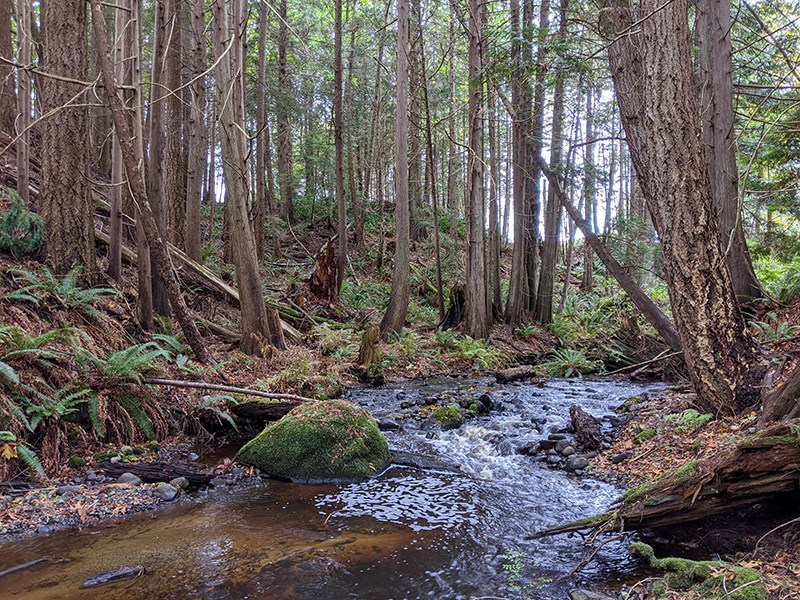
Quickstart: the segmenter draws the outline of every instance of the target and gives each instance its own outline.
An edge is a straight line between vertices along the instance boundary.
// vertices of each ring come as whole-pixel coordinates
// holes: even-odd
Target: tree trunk
[[[705,154],[711,186],[720,223],[720,234],[735,293],[743,301],[762,298],[764,294],[756,277],[747,247],[742,224],[742,206],[740,202],[734,133],[731,30],[730,0],[700,0],[697,5],[697,30],[699,34],[700,99],[703,121],[703,136],[705,144]]]
[[[15,145],[16,149],[17,183],[17,191],[27,206],[30,200],[30,176],[29,171],[30,137],[29,129],[31,118],[31,77],[29,72],[23,69],[18,69],[18,82],[17,107],[18,119],[16,125],[16,131],[19,138]],[[32,63],[30,0],[17,0],[17,60],[21,64],[28,64]],[[10,38],[11,32],[9,23],[8,34]],[[13,127],[8,132],[14,131]]]
[[[591,77],[588,82],[588,88],[586,94],[586,133],[584,149],[583,166],[584,171],[583,182],[584,215],[588,226],[596,234],[598,229],[594,226],[595,221],[594,214],[596,199],[596,188],[594,140],[595,136],[594,125],[594,108],[593,103],[594,87]],[[593,262],[591,244],[584,244],[583,271],[580,288],[585,291],[590,291],[593,286]]]
[[[395,188],[396,192],[395,205],[396,233],[395,256],[389,304],[380,326],[382,336],[400,332],[404,324],[408,308],[410,288],[410,239],[408,173],[408,104],[409,82],[408,64],[409,38],[409,0],[398,0],[397,9],[398,18],[395,133]]]
[[[89,148],[87,99],[81,85],[58,80],[44,78],[39,81],[46,111],[56,111],[43,121],[43,137],[40,204],[39,209],[45,223],[45,243],[47,258],[55,273],[62,274],[79,265],[84,267],[84,277],[91,281],[95,276],[96,255],[94,242],[93,209],[89,179]],[[88,75],[87,14],[85,0],[64,0],[59,2],[47,2],[45,6],[45,39],[46,61],[43,67],[49,73],[84,82]]]
[[[195,261],[201,260],[201,205],[203,193],[203,178],[208,158],[205,121],[206,98],[205,77],[201,74],[205,71],[207,47],[205,36],[204,0],[193,0],[189,5],[191,28],[190,32],[191,66],[192,83],[189,87],[190,98],[189,117],[186,124],[187,138],[186,207],[184,237],[185,251]]]
[[[223,0],[216,0],[212,6],[213,20],[213,39],[217,63],[215,70],[218,88],[219,122],[223,161],[223,171],[225,179],[227,212],[233,229],[232,249],[240,298],[242,334],[241,351],[253,355],[261,355],[264,348],[273,340],[269,327],[259,274],[254,235],[250,221],[248,205],[249,191],[247,172],[244,101],[244,50],[246,23],[246,8],[243,0],[236,0],[229,16],[227,5]]]
[[[165,73],[169,23],[167,3],[174,0],[156,0],[154,4],[155,16],[153,42],[153,54],[150,90],[150,99],[148,107],[148,140],[149,146],[147,168],[146,172],[147,176],[148,195],[161,236],[167,238],[164,160],[166,147],[165,123],[166,101]],[[163,281],[157,271],[152,275],[152,287],[153,309],[158,315],[168,315],[169,307]],[[151,262],[156,262],[155,256],[151,256]]]
[[[0,130],[13,138],[14,126],[17,114],[17,104],[12,67],[5,64],[0,64]],[[0,0],[0,56],[9,60],[14,58],[12,42],[12,15],[14,11],[14,2],[10,0]],[[18,23],[18,40],[21,42],[29,28],[20,28]],[[24,13],[27,2],[17,1],[22,7]],[[29,64],[30,61],[26,62],[17,61],[21,64]]]
[[[209,362],[211,358],[206,349],[198,330],[182,296],[176,273],[169,254],[166,241],[160,234],[148,198],[141,167],[141,156],[137,159],[138,152],[134,149],[133,137],[124,105],[120,97],[110,58],[110,50],[101,0],[92,0],[93,38],[101,58],[101,67],[107,99],[110,105],[115,127],[118,133],[127,175],[131,191],[140,211],[140,221],[154,254],[156,266],[165,284],[177,320],[180,325],[189,344],[200,362]]]
[[[459,210],[458,201],[458,160],[456,144],[456,79],[455,75],[456,67],[455,53],[456,55],[455,16],[451,7],[449,26],[449,68],[448,73],[449,93],[448,128],[447,206],[450,213],[449,231],[454,255],[459,246],[458,221]]]
[[[635,32],[629,29],[635,21],[634,9],[629,0],[608,0],[604,10],[604,27],[613,41],[609,47],[609,58],[622,119],[635,168],[663,249],[665,276],[668,284],[672,310],[681,339],[685,360],[701,406],[721,413],[732,414],[752,406],[758,398],[755,384],[759,378],[756,351],[738,307],[718,235],[709,237],[708,232],[720,230],[705,163],[701,137],[698,101],[692,79],[691,54],[688,27],[688,0],[676,0],[665,6],[654,0],[641,0],[635,14],[650,15]]]
[[[335,0],[334,55],[334,98],[333,102],[334,114],[335,173],[336,183],[337,218],[338,246],[337,251],[335,296],[338,297],[344,279],[347,254],[347,212],[345,192],[344,153],[344,146],[343,83],[342,60],[342,0]]]
[[[276,105],[278,136],[278,176],[281,199],[281,212],[283,219],[292,225],[295,221],[293,201],[294,189],[292,171],[292,137],[289,106],[291,93],[287,64],[288,45],[289,41],[287,0],[280,0],[278,7],[279,30],[278,39],[278,93]]]
[[[470,82],[468,106],[469,110],[469,144],[467,206],[467,260],[465,298],[465,333],[477,340],[488,336],[490,323],[488,309],[485,270],[485,256],[486,252],[484,235],[485,227],[483,188],[483,88],[482,75],[484,51],[485,0],[470,0],[469,7],[470,12],[469,31],[470,40],[469,51],[469,68]]]
[[[184,234],[186,211],[185,149],[183,142],[185,135],[183,112],[183,100],[181,92],[182,79],[181,74],[183,55],[183,0],[168,0],[167,11],[168,44],[165,68],[168,93],[166,100],[166,119],[165,123],[166,145],[164,161],[165,189],[165,199],[167,218],[167,229],[169,241],[185,251]]]
[[[553,319],[553,292],[558,251],[559,236],[561,225],[561,206],[553,187],[549,185],[544,220],[544,239],[540,273],[534,309],[534,319],[541,324],[551,323]],[[550,163],[556,173],[562,172],[563,148],[563,137],[565,89],[565,71],[557,68],[555,78],[553,104],[552,130],[550,148]],[[558,38],[560,42],[567,42],[567,16],[568,0],[560,0]]]

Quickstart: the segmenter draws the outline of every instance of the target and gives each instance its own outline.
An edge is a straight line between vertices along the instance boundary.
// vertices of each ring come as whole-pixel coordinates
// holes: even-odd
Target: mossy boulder
[[[445,407],[438,408],[432,412],[432,417],[439,422],[443,431],[452,429],[456,429],[462,426],[464,422],[464,418],[458,405],[452,404]]]
[[[241,448],[235,460],[256,467],[273,476],[299,482],[335,481],[364,479],[378,474],[390,464],[390,454],[386,440],[379,430],[376,422],[369,412],[343,400],[304,403],[293,409],[279,421],[266,427],[260,434]]]

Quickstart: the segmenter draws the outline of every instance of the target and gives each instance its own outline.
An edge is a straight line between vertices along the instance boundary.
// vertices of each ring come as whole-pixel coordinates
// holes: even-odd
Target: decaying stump
[[[184,461],[167,462],[161,461],[146,462],[112,463],[106,462],[96,465],[96,469],[108,476],[117,477],[127,472],[134,474],[146,483],[168,482],[175,478],[184,477],[189,481],[190,486],[197,487],[207,485],[214,476],[212,470],[203,465],[192,462]]]
[[[536,372],[534,367],[529,365],[521,365],[523,366],[514,367],[497,371],[495,374],[496,381],[499,383],[508,383],[520,380],[528,379],[536,377]]]
[[[318,298],[332,303],[337,297],[337,274],[336,267],[335,246],[330,239],[320,250],[316,257],[316,266],[309,283],[309,288],[312,294]]]
[[[379,327],[374,325],[369,327],[363,332],[355,371],[361,382],[376,385],[382,385],[384,381],[384,376],[382,366],[382,354],[380,344],[380,331]]]
[[[465,294],[463,285],[457,285],[450,291],[450,305],[442,321],[438,327],[442,330],[446,330],[455,328],[459,326],[463,320],[465,307]]]
[[[602,440],[600,430],[600,422],[594,417],[585,411],[580,406],[572,405],[569,410],[572,424],[576,432],[577,441],[587,450],[594,451],[602,449]]]
[[[702,461],[691,461],[678,468],[628,491],[618,504],[604,514],[533,533],[526,539],[535,539],[561,533],[589,530],[595,535],[621,530],[635,530],[672,526],[704,519],[754,505],[790,493],[798,493],[800,486],[800,420],[794,420],[778,424],[742,441],[733,449],[713,458]]]

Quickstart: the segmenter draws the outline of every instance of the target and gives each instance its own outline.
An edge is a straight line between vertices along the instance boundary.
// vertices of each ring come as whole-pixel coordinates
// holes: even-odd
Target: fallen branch
[[[233,386],[201,382],[155,378],[147,378],[142,380],[142,384],[166,386],[180,388],[199,389],[235,393],[252,396],[278,400],[285,400],[299,402],[313,402],[318,400],[294,394],[268,392]]]
[[[668,351],[665,350],[654,358],[640,363],[629,365],[623,367],[607,373],[607,375],[611,375],[618,374],[631,369],[636,370],[650,365],[654,363],[681,355],[683,351],[676,351],[668,354],[664,354]]]

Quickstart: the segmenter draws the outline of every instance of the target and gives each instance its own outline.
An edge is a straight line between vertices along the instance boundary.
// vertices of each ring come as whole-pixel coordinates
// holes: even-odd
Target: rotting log
[[[238,425],[261,430],[268,422],[273,422],[279,420],[293,409],[300,404],[296,402],[286,401],[264,402],[255,401],[253,402],[246,402],[230,407],[230,411],[236,418]]]
[[[536,372],[534,367],[529,365],[524,365],[496,371],[495,378],[498,383],[508,383],[521,380],[526,380],[537,376]]]
[[[205,466],[194,462],[182,461],[167,462],[162,461],[143,462],[121,462],[115,463],[105,462],[95,465],[95,469],[110,477],[117,477],[127,472],[134,474],[146,483],[168,482],[179,477],[185,477],[189,482],[190,486],[195,487],[207,485],[214,476],[213,471]]]
[[[529,534],[525,539],[535,539],[563,533],[589,531],[595,536],[616,531],[667,527],[692,522],[727,513],[787,494],[800,492],[800,471],[797,467],[800,462],[800,419],[775,425],[743,440],[733,449],[703,461],[693,461],[628,491],[622,499],[606,513]]]

